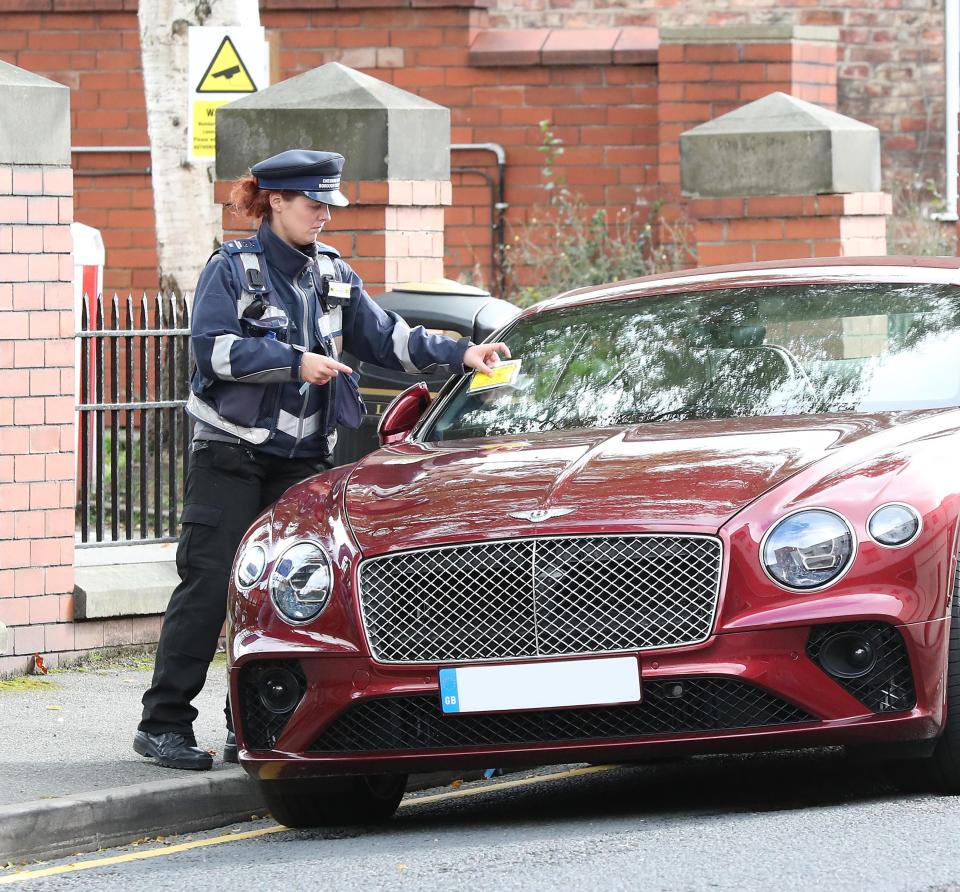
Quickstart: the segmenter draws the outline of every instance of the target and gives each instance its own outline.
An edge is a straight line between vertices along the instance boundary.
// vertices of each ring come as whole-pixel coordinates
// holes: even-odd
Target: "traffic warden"
[[[176,561],[181,581],[171,597],[160,636],[151,686],[143,696],[143,713],[134,741],[134,751],[172,769],[210,769],[213,756],[197,746],[192,726],[198,713],[191,703],[203,687],[225,617],[228,580],[236,549],[249,524],[291,485],[330,468],[337,425],[359,426],[363,410],[354,372],[337,358],[344,347],[363,361],[408,372],[427,372],[441,365],[460,375],[472,369],[488,372],[508,350],[504,344],[474,345],[410,328],[398,315],[385,312],[368,296],[359,277],[333,248],[316,240],[334,208],[349,204],[339,187],[344,157],[332,152],[290,150],[260,162],[235,183],[231,198],[236,211],[261,222],[255,237],[226,242],[212,257],[199,278],[192,309],[191,338],[196,364],[186,411],[195,421]],[[235,736],[228,730],[223,760],[237,761]],[[227,728],[232,728],[228,703]]]

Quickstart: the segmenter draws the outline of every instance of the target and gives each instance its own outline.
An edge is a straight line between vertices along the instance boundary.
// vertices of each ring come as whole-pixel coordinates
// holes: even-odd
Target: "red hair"
[[[256,177],[251,174],[247,174],[234,182],[230,197],[231,206],[238,214],[258,220],[263,219],[269,220],[271,216],[270,195],[277,192],[288,199],[296,195],[297,191],[289,190],[264,190],[258,185]]]

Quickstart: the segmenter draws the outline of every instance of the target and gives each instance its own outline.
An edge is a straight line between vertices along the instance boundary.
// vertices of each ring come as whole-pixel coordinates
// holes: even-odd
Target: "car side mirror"
[[[432,400],[427,386],[422,380],[400,393],[386,409],[378,425],[378,435],[381,447],[405,440],[428,408]]]

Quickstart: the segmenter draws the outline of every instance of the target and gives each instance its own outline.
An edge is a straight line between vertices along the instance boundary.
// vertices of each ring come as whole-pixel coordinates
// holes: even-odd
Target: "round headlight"
[[[867,528],[870,535],[878,544],[890,547],[901,547],[913,541],[921,531],[921,521],[919,513],[911,506],[901,503],[890,503],[875,510],[868,519]]]
[[[250,588],[259,580],[266,566],[266,552],[260,544],[248,544],[241,553],[236,563],[235,581],[238,588]]]
[[[276,562],[270,577],[269,587],[273,602],[283,617],[290,621],[299,623],[314,619],[328,603],[332,587],[332,573],[329,559],[321,547],[311,542],[300,542],[287,549]]]
[[[837,580],[850,564],[855,552],[856,542],[851,526],[839,514],[825,509],[807,509],[787,516],[777,523],[765,536],[761,546],[762,564],[767,574],[778,584],[789,589],[804,591],[824,587]]]

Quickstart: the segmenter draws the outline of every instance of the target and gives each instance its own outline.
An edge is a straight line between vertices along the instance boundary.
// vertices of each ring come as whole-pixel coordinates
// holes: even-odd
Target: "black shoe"
[[[222,759],[224,763],[229,763],[238,764],[238,749],[234,732],[227,730],[225,743],[223,748]]]
[[[212,766],[212,756],[207,752],[198,748],[188,736],[179,732],[168,732],[160,734],[152,734],[138,729],[134,739],[133,748],[138,754],[155,759],[157,765],[163,767],[190,770],[209,770]]]

